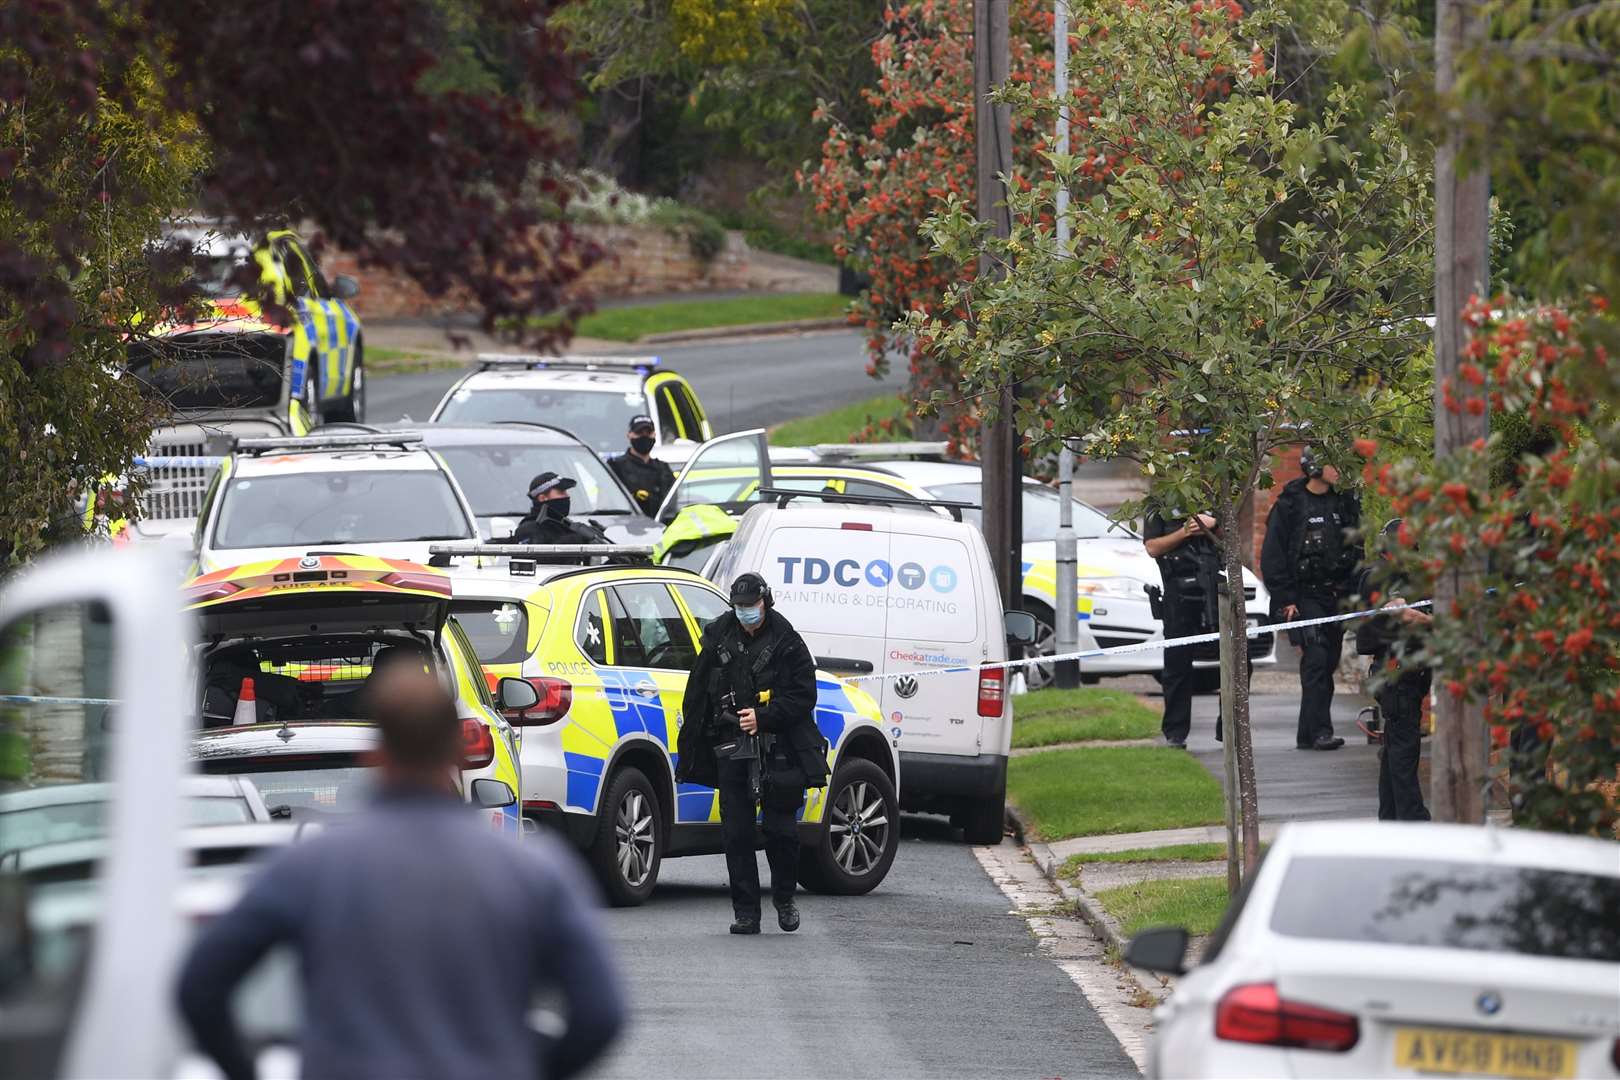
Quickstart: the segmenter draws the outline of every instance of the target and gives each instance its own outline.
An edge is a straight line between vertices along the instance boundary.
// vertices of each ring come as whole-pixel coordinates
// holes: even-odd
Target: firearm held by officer
[[[802,638],[775,608],[770,589],[759,573],[742,573],[730,586],[731,610],[711,622],[702,634],[702,649],[689,678],[683,702],[676,780],[717,787],[734,918],[730,931],[735,934],[759,934],[761,909],[756,820],[761,824],[779,929],[792,933],[801,923],[795,900],[800,851],[797,816],[808,788],[825,786],[827,744],[815,722],[816,681],[814,660]]]

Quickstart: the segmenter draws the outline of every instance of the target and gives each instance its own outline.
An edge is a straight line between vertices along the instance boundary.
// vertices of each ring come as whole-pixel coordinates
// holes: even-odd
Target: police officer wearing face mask
[[[701,651],[689,678],[683,701],[676,780],[717,788],[734,919],[729,931],[734,934],[760,933],[760,885],[756,852],[756,816],[763,827],[773,902],[781,931],[792,932],[801,925],[795,899],[800,850],[797,819],[808,787],[823,787],[827,781],[826,744],[815,722],[816,680],[814,661],[803,639],[775,608],[769,587],[759,573],[747,572],[735,579],[730,590],[731,611],[712,621],[703,633]]]
[[[1271,596],[1273,618],[1288,621],[1338,615],[1342,599],[1353,592],[1361,553],[1353,537],[1360,524],[1360,505],[1354,494],[1338,491],[1339,471],[1324,460],[1319,449],[1308,446],[1299,459],[1304,476],[1286,485],[1274,504],[1268,520],[1261,558],[1262,577]],[[1341,656],[1344,623],[1331,623],[1289,631],[1290,640],[1301,649],[1300,669],[1302,689],[1296,740],[1297,749],[1337,750],[1345,741],[1333,735],[1331,716],[1335,671]]]
[[[649,415],[635,415],[629,423],[627,451],[609,459],[607,463],[629,490],[643,512],[649,516],[654,515],[674,483],[674,476],[669,464],[650,455],[655,445],[654,424]]]
[[[602,530],[589,522],[570,520],[571,498],[567,492],[577,485],[575,480],[552,472],[542,472],[531,481],[528,492],[533,508],[519,523],[512,538],[514,543],[537,544],[606,544],[610,541]]]

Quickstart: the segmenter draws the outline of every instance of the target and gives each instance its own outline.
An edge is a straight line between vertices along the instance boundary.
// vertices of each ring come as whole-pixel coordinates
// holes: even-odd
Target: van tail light
[[[466,770],[483,768],[492,762],[494,755],[494,737],[489,727],[484,721],[474,718],[464,718],[462,722],[462,768]]]
[[[1215,1035],[1221,1040],[1344,1053],[1354,1047],[1359,1039],[1359,1021],[1354,1015],[1281,999],[1273,983],[1236,985],[1222,997],[1216,1008]]]
[[[985,668],[980,671],[977,714],[982,717],[1000,717],[1004,710],[1006,681],[1006,670],[1002,668]]]
[[[1617,1071],[1620,1071],[1620,1038],[1616,1038],[1612,1046],[1611,1053],[1611,1061]]]
[[[534,687],[539,696],[539,702],[520,717],[514,712],[508,712],[508,717],[515,726],[545,726],[561,720],[568,714],[572,703],[572,686],[567,680],[551,677],[527,677],[526,681]]]

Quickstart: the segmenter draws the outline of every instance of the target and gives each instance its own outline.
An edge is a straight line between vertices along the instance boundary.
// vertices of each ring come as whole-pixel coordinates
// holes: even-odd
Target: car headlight
[[[1085,578],[1077,580],[1077,594],[1081,596],[1103,597],[1127,599],[1139,599],[1145,595],[1145,583],[1136,579],[1120,577],[1110,578]]]

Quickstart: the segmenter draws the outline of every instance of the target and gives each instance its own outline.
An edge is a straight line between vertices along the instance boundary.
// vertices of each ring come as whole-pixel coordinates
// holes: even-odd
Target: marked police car
[[[961,520],[965,505],[941,501],[931,504],[953,518],[918,512],[911,500],[769,489],[762,493],[775,502],[747,510],[713,575],[723,585],[747,570],[761,573],[774,590],[776,605],[802,635],[821,667],[862,681],[861,686],[879,697],[884,723],[905,772],[902,807],[946,810],[971,843],[998,843],[1002,835],[1012,716],[1008,670],[996,665],[1008,658],[1008,644],[1026,644],[1033,639],[1033,619],[1021,612],[1004,613],[988,550],[980,530]]]
[[[214,475],[197,521],[194,536],[197,573],[313,552],[377,555],[426,562],[432,543],[478,538],[474,513],[443,462],[434,452],[423,449],[419,433],[402,432],[383,435],[333,435],[304,438],[243,439]]]
[[[562,831],[586,852],[610,900],[617,905],[640,904],[653,892],[662,858],[723,851],[715,789],[673,781],[685,683],[699,651],[702,629],[730,607],[724,595],[694,573],[654,566],[561,566],[535,562],[561,548],[503,546],[438,548],[434,558],[452,564],[455,620],[466,629],[490,682],[518,676],[536,688],[539,705],[508,713],[520,734],[524,815]],[[830,784],[810,791],[801,818],[801,882],[819,892],[865,894],[884,880],[898,847],[899,766],[873,699],[866,691],[819,672],[816,720],[829,745]],[[648,549],[612,548],[616,557],[645,554]]]
[[[680,374],[660,369],[658,357],[565,356],[480,354],[478,368],[462,377],[449,389],[430,417],[433,422],[462,424],[507,421],[528,421],[565,428],[602,455],[623,452],[630,419],[640,413],[653,417],[658,445],[697,444],[711,437],[710,424],[693,388]]]

